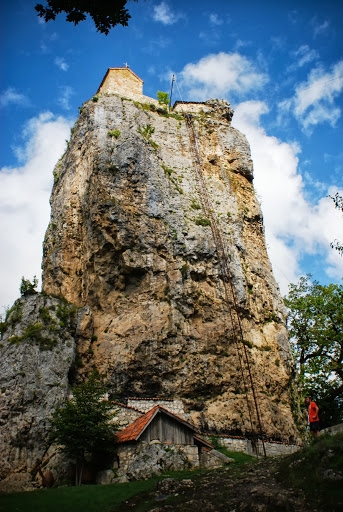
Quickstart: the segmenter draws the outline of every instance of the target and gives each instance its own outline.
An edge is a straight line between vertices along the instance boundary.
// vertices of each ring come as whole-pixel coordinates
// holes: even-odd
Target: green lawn
[[[157,481],[163,478],[170,477],[177,479],[190,478],[197,474],[205,471],[203,470],[196,470],[192,471],[187,471],[169,472],[160,477],[152,478],[148,480],[142,480],[119,484],[105,485],[85,485],[78,487],[60,487],[49,489],[42,489],[29,492],[25,492],[9,494],[0,494],[0,512],[109,512],[120,512],[120,504],[124,501],[139,493],[148,491],[156,485]]]
[[[119,506],[121,502],[128,499],[138,493],[151,489],[156,483],[158,479],[153,479],[120,484],[106,485],[90,485],[78,487],[64,487],[40,490],[30,492],[0,495],[0,512],[70,512],[114,512],[120,510]]]

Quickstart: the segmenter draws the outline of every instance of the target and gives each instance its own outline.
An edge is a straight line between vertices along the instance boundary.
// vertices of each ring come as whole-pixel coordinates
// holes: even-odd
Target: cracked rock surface
[[[262,213],[253,188],[253,169],[249,145],[244,135],[231,127],[232,110],[226,101],[210,100],[202,104],[179,105],[172,114],[114,95],[100,95],[98,101],[86,103],[74,128],[68,149],[55,168],[55,182],[51,197],[51,220],[45,236],[43,263],[43,289],[45,293],[62,296],[84,310],[84,321],[78,332],[77,351],[83,365],[77,372],[80,379],[89,372],[93,364],[108,377],[114,395],[123,399],[127,397],[177,397],[183,399],[188,419],[203,430],[244,433],[252,430],[249,412],[251,408],[253,428],[258,428],[250,384],[246,380],[246,369],[239,357],[232,317],[235,313],[232,302],[227,305],[221,270],[210,224],[203,207],[203,197],[195,171],[196,153],[183,110],[191,112],[197,148],[212,213],[219,227],[222,242],[228,257],[233,288],[261,415],[262,427],[267,436],[293,442],[298,436],[292,417],[290,402],[292,363],[285,324],[285,309],[266,253]],[[248,389],[248,406],[244,389]]]

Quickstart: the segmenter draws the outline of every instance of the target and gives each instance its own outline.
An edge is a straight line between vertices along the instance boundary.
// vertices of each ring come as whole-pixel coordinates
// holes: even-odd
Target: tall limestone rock
[[[51,218],[45,237],[43,259],[43,293],[18,299],[2,325],[0,387],[0,479],[12,471],[37,474],[37,465],[51,456],[48,440],[49,417],[57,405],[68,396],[69,385],[86,377],[95,365],[107,379],[113,396],[123,401],[128,397],[182,399],[188,419],[205,431],[245,434],[262,433],[273,439],[292,441],[298,436],[291,412],[291,388],[292,366],[285,322],[285,309],[273,276],[265,245],[262,214],[253,189],[253,169],[248,142],[244,136],[231,126],[232,110],[226,101],[210,100],[203,103],[178,103],[169,114],[154,100],[142,95],[142,82],[130,69],[108,70],[96,97],[84,104],[65,153],[55,167],[51,204]]]
[[[290,356],[285,321],[285,309],[273,276],[265,245],[262,215],[253,187],[253,169],[248,142],[244,136],[231,126],[232,111],[227,101],[209,100],[203,103],[178,103],[169,115],[153,99],[140,95],[142,84],[132,71],[125,69],[109,69],[95,98],[85,104],[74,128],[68,149],[55,168],[55,182],[51,197],[51,219],[44,242],[43,273],[43,289],[45,293],[61,296],[84,311],[77,344],[78,357],[84,363],[78,375],[88,372],[93,364],[106,375],[116,396],[179,397],[183,399],[191,419],[202,428],[219,431],[248,432],[259,427],[251,388],[253,383],[262,431],[269,436],[280,439],[294,439],[296,433],[290,407]],[[221,264],[212,231],[214,218],[226,253],[232,280],[224,286]],[[232,305],[225,300],[225,288],[232,284],[242,332],[240,342],[232,323]],[[242,345],[249,360],[251,380],[247,375]],[[203,182],[199,184],[199,167]],[[206,202],[209,210],[201,208]]]

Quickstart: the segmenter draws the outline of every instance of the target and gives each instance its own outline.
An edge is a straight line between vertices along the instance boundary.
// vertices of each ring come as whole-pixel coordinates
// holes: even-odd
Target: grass
[[[205,470],[187,470],[183,471],[173,471],[165,473],[162,476],[149,479],[119,484],[101,485],[85,485],[78,487],[61,487],[49,489],[41,489],[34,491],[9,494],[0,494],[0,512],[71,512],[115,512],[120,512],[121,508],[121,504],[137,494],[148,492],[153,489],[157,482],[164,478],[171,478],[178,479],[191,478],[197,475],[205,472]]]
[[[209,440],[215,449],[220,452],[226,456],[235,460],[236,464],[243,464],[249,462],[253,462],[257,460],[256,457],[247,454],[243,452],[230,451],[225,447],[220,444],[218,436],[211,436]]]
[[[194,482],[196,492],[208,481],[212,482],[205,492],[213,492],[212,498],[220,504],[225,501],[225,490],[227,483],[236,481],[238,485],[242,478],[246,478],[255,466],[261,470],[265,465],[269,476],[271,466],[273,474],[284,488],[302,489],[306,496],[306,500],[313,510],[332,512],[343,510],[343,491],[342,480],[331,480],[323,478],[324,472],[329,469],[337,475],[343,475],[343,432],[332,436],[322,435],[308,446],[296,453],[279,459],[262,461],[243,453],[230,451],[217,445],[215,435],[210,441],[223,453],[237,461],[229,466],[231,471],[221,470],[201,470],[170,472],[155,478],[122,484],[102,485],[87,485],[79,487],[65,487],[21,493],[0,495],[0,512],[99,512],[121,512],[129,509],[124,505],[127,500],[134,499],[134,512],[143,512],[157,506],[154,496],[150,494],[159,480],[167,477],[179,480],[190,479]],[[176,499],[174,510],[185,510],[182,505],[183,496],[170,496],[165,504],[172,505]]]
[[[343,476],[343,432],[332,435],[321,435],[308,446],[296,453],[283,459],[280,463],[278,478],[281,482],[286,482],[289,486],[302,489],[307,495],[309,502],[316,503],[320,502],[327,511],[335,510],[343,510],[343,481],[324,478],[324,472],[330,470],[336,474]]]
[[[258,460],[257,458],[242,452],[237,452],[231,451],[224,447],[220,447],[216,449],[228,457],[233,459],[234,461],[235,459],[236,464],[244,464],[248,462],[255,462]]]
[[[45,489],[29,492],[0,495],[0,512],[62,512],[111,512],[120,511],[120,504],[124,501],[139,493],[148,491],[153,488],[159,478],[154,479],[131,482],[121,484],[103,485],[89,485],[78,487],[64,487],[49,489]]]

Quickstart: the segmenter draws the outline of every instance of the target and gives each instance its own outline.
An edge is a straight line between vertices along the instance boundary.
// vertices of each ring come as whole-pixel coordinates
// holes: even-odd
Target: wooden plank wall
[[[164,443],[187,445],[194,445],[193,433],[192,431],[180,423],[164,415],[158,414],[153,420],[142,435],[140,439],[147,442],[157,439]]]

